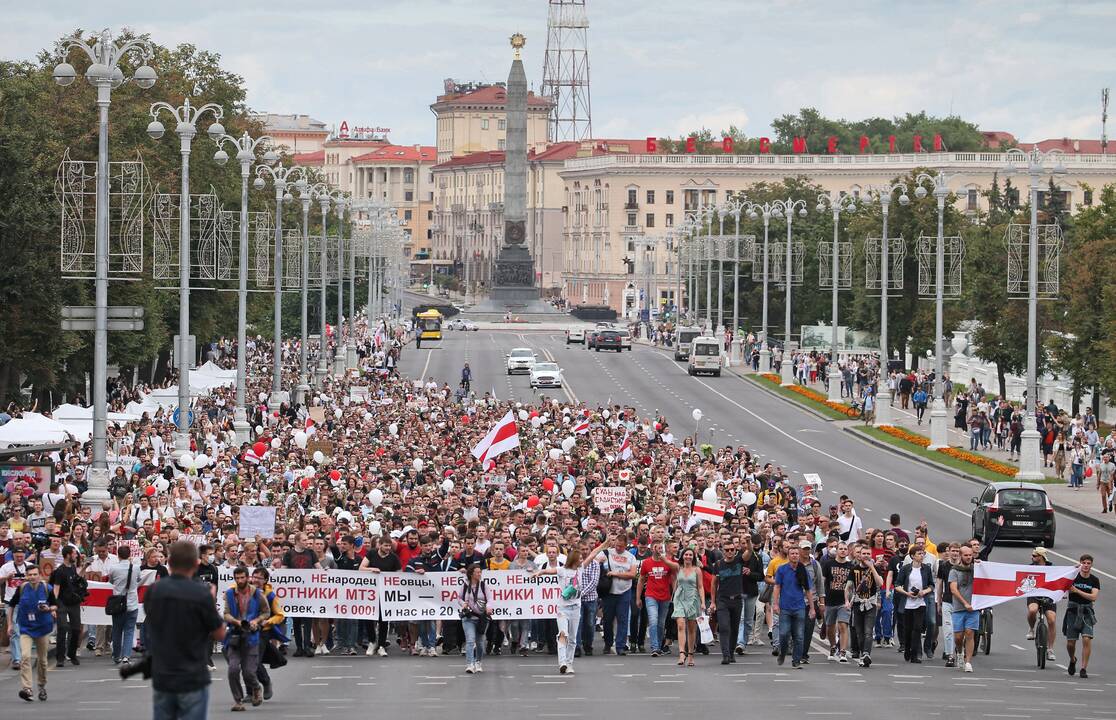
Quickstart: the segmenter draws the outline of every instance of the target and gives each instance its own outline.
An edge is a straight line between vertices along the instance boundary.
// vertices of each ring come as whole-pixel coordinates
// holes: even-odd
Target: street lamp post
[[[163,112],[169,113],[176,123],[175,132],[180,141],[181,171],[179,221],[179,329],[180,345],[175,350],[179,372],[178,383],[178,421],[174,455],[179,456],[189,451],[190,407],[191,396],[189,379],[191,362],[193,358],[189,356],[189,306],[191,262],[190,223],[189,157],[193,139],[197,133],[197,124],[207,113],[214,119],[206,132],[215,142],[225,135],[224,127],[219,123],[223,116],[223,110],[218,104],[208,103],[195,108],[187,97],[181,106],[176,107],[164,102],[156,102],[150,106],[152,121],[147,128],[148,135],[157,141],[164,135],[165,129],[159,118]]]
[[[783,213],[781,201],[761,203],[747,203],[749,218],[753,220],[762,215],[764,230],[762,276],[762,303],[759,362],[761,372],[770,369],[771,359],[771,353],[768,338],[769,276],[769,224],[771,218],[781,218]]]
[[[273,140],[266,135],[253,140],[246,131],[238,138],[225,134],[217,140],[218,149],[213,160],[222,167],[230,158],[223,148],[224,144],[231,144],[236,150],[236,158],[241,168],[241,205],[239,234],[240,238],[238,280],[238,303],[236,401],[233,424],[238,444],[248,442],[250,438],[250,426],[247,420],[246,405],[246,355],[247,269],[249,260],[248,237],[248,188],[252,165],[256,162],[256,149],[263,144],[270,144]],[[269,165],[278,161],[278,155],[270,149],[264,154],[263,161]]]
[[[293,187],[301,191],[306,186],[305,171],[301,166],[277,167],[258,165],[256,171],[257,177],[253,182],[255,189],[262,189],[264,185],[264,176],[270,176],[274,183],[276,204],[275,213],[274,282],[273,365],[272,389],[268,403],[269,410],[275,413],[288,398],[282,389],[282,297],[284,276],[283,247],[282,206],[284,202],[293,202],[293,197],[287,187]]]
[[[85,72],[85,78],[97,90],[98,128],[98,154],[96,179],[95,230],[95,294],[92,411],[93,416],[92,465],[88,475],[89,488],[82,496],[82,503],[100,508],[101,502],[111,499],[108,493],[109,475],[107,460],[107,368],[109,249],[109,197],[108,116],[112,90],[127,82],[119,63],[127,57],[142,62],[129,79],[142,89],[149,89],[155,84],[157,76],[153,68],[146,64],[154,55],[153,46],[145,40],[135,39],[116,45],[110,32],[106,30],[90,43],[76,37],[61,42],[63,61],[54,68],[52,75],[57,84],[64,87],[72,84],[77,77],[76,69],[64,59],[75,47],[83,51],[91,63]]]
[[[792,315],[793,257],[792,230],[794,216],[796,208],[800,217],[805,217],[807,213],[805,201],[788,198],[780,202],[787,221],[787,234],[784,272],[785,294],[785,333],[783,353],[783,361],[781,365],[781,385],[789,386],[794,384],[792,357],[791,328]]]
[[[841,402],[841,373],[838,360],[838,322],[840,277],[839,230],[839,221],[841,212],[854,212],[856,208],[855,199],[852,195],[842,195],[838,193],[833,195],[821,194],[818,198],[817,211],[821,214],[827,207],[832,211],[833,229],[833,236],[831,252],[831,275],[832,285],[831,308],[832,318],[831,341],[831,354],[828,370],[828,399],[832,402]]]
[[[348,196],[335,189],[332,194],[338,223],[338,295],[336,337],[336,352],[333,371],[336,376],[344,374],[347,354],[344,335],[344,290],[345,264],[344,213],[350,202]]]
[[[887,332],[887,313],[889,286],[889,247],[888,226],[891,197],[896,191],[900,192],[899,201],[900,205],[906,206],[909,202],[906,185],[902,183],[869,189],[869,198],[881,203],[882,227],[880,273],[881,307],[880,336],[880,363],[878,385],[876,397],[875,424],[879,426],[892,426],[891,396],[888,384],[888,364],[889,358]]]
[[[937,206],[937,230],[935,260],[935,337],[933,349],[935,360],[935,377],[930,416],[930,444],[927,449],[935,450],[948,447],[947,411],[944,400],[943,363],[943,339],[944,265],[944,218],[945,204],[950,192],[948,185],[951,178],[940,170],[933,176],[921,172],[915,179],[916,186],[915,195],[919,198],[925,198],[927,194],[926,183],[932,187]]]
[[[1066,170],[1062,161],[1063,154],[1060,150],[1040,151],[1036,146],[1029,154],[1017,149],[1011,149],[1006,154],[1005,162],[1007,174],[1017,173],[1024,162],[1029,179],[1030,222],[1028,248],[1028,329],[1027,368],[1024,429],[1021,436],[1019,471],[1015,477],[1020,480],[1040,480],[1045,476],[1040,466],[1040,437],[1036,410],[1038,401],[1037,384],[1037,351],[1038,347],[1037,326],[1038,279],[1038,196],[1042,176],[1049,172],[1058,175],[1066,175]],[[1054,168],[1048,170],[1047,166],[1053,160]]]
[[[330,193],[322,184],[316,186],[315,196],[318,201],[321,214],[321,239],[319,245],[320,290],[319,325],[319,342],[318,361],[315,381],[320,385],[329,371],[328,345],[325,331],[327,318],[328,256],[327,232],[328,224],[327,220],[331,202]]]
[[[742,346],[743,340],[740,336],[739,309],[739,272],[741,235],[740,230],[740,216],[746,205],[746,200],[742,195],[727,201],[722,208],[727,214],[732,216],[734,221],[733,248],[733,289],[734,297],[732,317],[732,341],[729,356],[729,366],[738,365],[742,362]]]

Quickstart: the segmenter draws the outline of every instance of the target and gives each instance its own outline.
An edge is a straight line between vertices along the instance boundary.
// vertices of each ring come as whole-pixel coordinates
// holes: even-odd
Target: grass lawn
[[[754,375],[748,374],[742,376],[747,380],[762,387],[773,391],[795,402],[818,412],[831,420],[851,420],[848,416],[823,404],[775,383]]]
[[[1001,482],[1012,478],[957,458],[936,451],[932,451],[920,446],[901,439],[870,426],[860,426],[854,428],[856,432],[861,432],[874,438],[890,444],[924,458],[932,462],[947,466],[975,476],[995,482]],[[1055,478],[1044,478],[1038,484],[1055,484],[1062,482]]]

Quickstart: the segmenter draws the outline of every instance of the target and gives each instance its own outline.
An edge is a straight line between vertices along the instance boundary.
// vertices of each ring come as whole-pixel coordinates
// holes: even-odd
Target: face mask
[[[207,561],[210,565],[214,563],[216,558],[214,554],[209,554],[207,557]]]

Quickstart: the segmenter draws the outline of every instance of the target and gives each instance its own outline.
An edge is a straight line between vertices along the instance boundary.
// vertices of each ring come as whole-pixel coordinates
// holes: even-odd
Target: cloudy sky
[[[825,114],[853,119],[925,110],[936,115],[956,114],[990,130],[1007,130],[1024,140],[1100,136],[1100,88],[1116,83],[1112,30],[1116,23],[1116,3],[1091,0],[978,0],[921,2],[776,0],[700,0],[688,3],[653,0],[589,0],[593,133],[599,137],[677,136],[701,126],[717,131],[734,123],[752,137],[769,133],[771,119],[813,105]],[[245,78],[252,108],[280,113],[307,113],[327,123],[392,127],[391,140],[401,143],[434,143],[434,123],[429,108],[445,79],[498,81],[506,77],[511,55],[507,36],[518,30],[529,38],[524,56],[530,83],[540,84],[546,39],[547,0],[233,0],[166,3],[132,0],[39,0],[5,8],[0,33],[0,51],[6,59],[28,58],[74,28],[131,27],[163,44],[192,43],[221,54],[227,67]]]

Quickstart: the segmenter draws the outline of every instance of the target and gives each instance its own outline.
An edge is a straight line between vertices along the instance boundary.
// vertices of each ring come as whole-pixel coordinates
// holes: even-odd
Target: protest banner
[[[602,513],[609,513],[618,508],[625,508],[628,498],[628,488],[625,486],[607,486],[605,487],[597,487],[592,490],[594,504]]]
[[[258,535],[262,538],[270,538],[274,536],[276,520],[276,508],[272,506],[257,506],[245,505],[240,507],[239,516],[239,537],[244,538],[254,538]]]
[[[333,444],[331,441],[319,440],[309,440],[306,449],[306,454],[312,458],[317,451],[321,451],[325,457],[330,458],[333,456]]]
[[[360,386],[354,385],[350,387],[350,401],[361,403],[368,401],[370,396],[369,387],[367,386]]]

